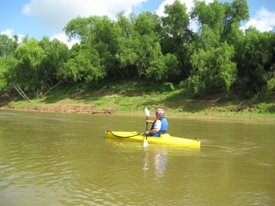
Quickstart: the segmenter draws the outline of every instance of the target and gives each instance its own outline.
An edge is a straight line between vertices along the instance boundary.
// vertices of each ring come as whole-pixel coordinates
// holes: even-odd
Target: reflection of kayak
[[[147,139],[149,144],[168,145],[180,147],[185,147],[189,148],[200,149],[200,141],[196,140],[188,139],[179,137],[175,137],[168,134],[163,134],[159,137],[148,136]],[[144,141],[146,137],[140,133],[135,131],[131,132],[119,131],[106,131],[105,135],[109,138],[118,139],[136,142],[142,142]]]

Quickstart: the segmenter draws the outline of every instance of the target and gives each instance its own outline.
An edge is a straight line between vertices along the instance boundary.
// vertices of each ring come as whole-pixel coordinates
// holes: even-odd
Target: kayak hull
[[[184,147],[196,149],[200,149],[200,141],[196,140],[183,138],[179,137],[175,137],[168,134],[163,134],[159,137],[149,136],[148,135],[147,140],[149,144],[163,145],[167,145],[179,147]],[[139,142],[143,142],[146,138],[146,136],[141,134],[141,133],[135,131],[131,132],[121,131],[106,131],[104,135],[108,138],[124,140],[128,141]]]

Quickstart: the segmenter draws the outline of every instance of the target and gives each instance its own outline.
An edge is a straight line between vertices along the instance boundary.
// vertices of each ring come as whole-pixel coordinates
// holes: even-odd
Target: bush
[[[267,90],[273,92],[275,92],[275,78],[270,79],[267,83]]]
[[[175,89],[174,85],[172,84],[174,83],[169,82],[165,82],[164,84],[163,82],[163,87],[164,91],[170,92],[168,91],[174,91]]]

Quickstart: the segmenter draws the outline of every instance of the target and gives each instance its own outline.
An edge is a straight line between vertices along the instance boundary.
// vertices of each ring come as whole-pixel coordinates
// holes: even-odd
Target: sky
[[[56,38],[65,43],[70,47],[75,41],[68,42],[68,39],[62,30],[70,20],[76,17],[86,17],[94,15],[107,15],[110,19],[115,19],[117,12],[124,11],[126,15],[132,12],[138,14],[145,11],[154,12],[162,17],[165,4],[172,4],[175,0],[0,0],[0,34],[6,34],[10,37],[16,34],[21,38],[27,35],[28,37],[40,40],[44,35],[51,39]],[[249,26],[253,26],[262,31],[269,31],[275,28],[275,0],[247,0],[250,13],[250,19],[242,25],[242,29],[248,28]],[[193,5],[193,0],[179,0],[187,5],[187,11],[190,11]],[[232,2],[232,0],[218,0],[221,2]],[[213,2],[213,0],[204,0],[208,3]]]

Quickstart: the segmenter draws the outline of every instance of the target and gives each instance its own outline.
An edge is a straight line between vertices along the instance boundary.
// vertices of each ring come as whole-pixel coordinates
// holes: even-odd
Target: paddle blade
[[[145,108],[145,113],[148,118],[150,116],[150,112],[148,108]]]

